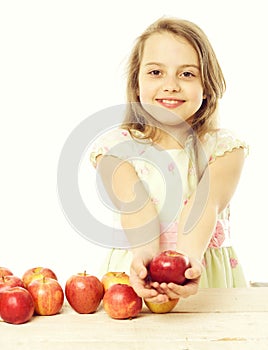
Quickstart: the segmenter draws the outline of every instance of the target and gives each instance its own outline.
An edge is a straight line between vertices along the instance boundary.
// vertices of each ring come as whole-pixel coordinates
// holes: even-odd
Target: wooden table
[[[72,350],[81,349],[130,350],[134,349],[149,350],[211,350],[231,349],[248,350],[268,350],[268,288],[227,289],[201,289],[197,295],[180,301],[172,312],[167,314],[151,314],[145,305],[142,312],[137,318],[130,320],[113,320],[106,314],[101,306],[96,313],[85,315],[78,314],[65,304],[60,314],[53,316],[34,316],[29,323],[21,325],[12,325],[0,321],[0,349],[7,350],[44,350]]]

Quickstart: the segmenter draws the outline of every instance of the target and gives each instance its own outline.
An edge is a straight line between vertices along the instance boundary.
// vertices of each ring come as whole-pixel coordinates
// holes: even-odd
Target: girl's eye
[[[180,75],[185,78],[189,78],[194,77],[194,74],[190,72],[186,71],[184,73],[183,71]]]
[[[149,72],[150,75],[155,76],[160,76],[161,74],[160,70],[153,70]]]

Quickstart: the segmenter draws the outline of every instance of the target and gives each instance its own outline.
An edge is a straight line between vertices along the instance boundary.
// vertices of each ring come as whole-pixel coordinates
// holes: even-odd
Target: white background
[[[57,196],[57,166],[60,153],[65,141],[74,128],[87,117],[104,108],[125,102],[125,63],[135,39],[149,24],[164,15],[169,15],[189,19],[202,27],[213,44],[227,81],[227,91],[221,103],[221,114],[222,126],[230,127],[249,143],[250,151],[238,189],[233,199],[232,212],[232,233],[236,249],[242,261],[248,280],[268,280],[267,266],[268,260],[266,244],[267,228],[267,156],[266,149],[268,60],[267,53],[267,20],[264,0],[248,1],[244,0],[228,1],[202,0],[137,1],[113,0],[87,1],[79,0],[13,1],[0,1],[0,114],[1,118],[0,135],[0,236],[0,266],[7,266],[17,275],[21,276],[26,269],[37,266],[44,266],[53,268],[62,284],[71,274],[85,270],[97,275],[106,250],[82,238],[70,225],[63,214]]]

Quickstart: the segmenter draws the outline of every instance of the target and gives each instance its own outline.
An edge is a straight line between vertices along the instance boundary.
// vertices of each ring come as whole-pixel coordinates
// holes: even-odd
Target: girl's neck
[[[192,130],[190,126],[187,124],[188,125],[183,125],[183,127],[181,128],[177,126],[168,128],[169,127],[165,127],[165,130],[159,130],[158,136],[156,140],[155,139],[155,144],[163,149],[179,149],[183,148],[186,140]]]
[[[172,135],[169,133],[162,131],[161,132],[159,136],[154,142],[154,143],[156,146],[166,150],[171,149],[182,149],[184,146],[185,141],[187,137],[190,134],[185,135],[184,133],[183,135],[178,133],[177,135]]]

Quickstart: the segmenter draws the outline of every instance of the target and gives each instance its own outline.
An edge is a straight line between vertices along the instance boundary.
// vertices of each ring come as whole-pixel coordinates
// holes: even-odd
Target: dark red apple
[[[58,281],[52,278],[46,277],[41,278],[43,279],[36,279],[31,282],[28,286],[28,290],[31,294],[33,298],[34,302],[34,306],[36,314],[44,316],[54,315],[60,312],[63,305],[64,299],[64,293]]]
[[[143,302],[141,297],[139,297],[131,286],[126,284],[113,284],[105,293],[103,299],[103,305],[104,309],[108,315],[112,318],[117,319],[127,319],[136,317],[141,311]]]
[[[168,283],[172,282],[176,284],[183,285],[186,281],[185,273],[186,269],[191,267],[188,256],[172,250],[167,250],[162,252],[156,256],[152,259],[149,265],[149,276],[152,281],[160,283]]]
[[[27,289],[28,285],[34,280],[37,279],[41,279],[44,277],[48,277],[57,280],[57,276],[56,275],[50,268],[42,267],[36,267],[28,269],[24,274],[23,273],[22,279]]]
[[[78,313],[85,314],[94,313],[97,309],[103,297],[104,293],[104,288],[102,282],[95,276],[88,274],[86,272],[73,275],[66,281],[65,288],[65,293],[67,300],[72,308]]]
[[[13,287],[20,287],[24,288],[25,287],[23,282],[19,277],[12,275],[9,275],[0,277],[0,293],[5,290],[9,289]]]
[[[126,284],[130,285],[129,275],[124,272],[108,272],[104,274],[101,280],[101,283],[102,281],[104,287],[104,291],[105,291],[111,286],[115,284]]]
[[[0,267],[0,278],[3,276],[13,275],[13,274],[9,269],[4,267]]]
[[[30,293],[25,288],[19,287],[13,287],[7,290],[6,290],[1,293],[0,304],[0,315],[2,319],[6,322],[14,324],[21,324],[26,322],[30,320],[34,313],[34,302],[32,297]]]

